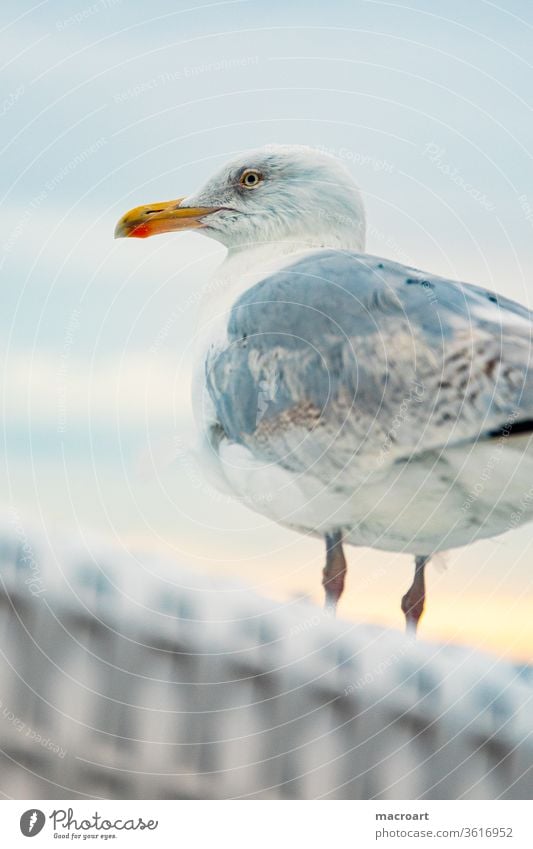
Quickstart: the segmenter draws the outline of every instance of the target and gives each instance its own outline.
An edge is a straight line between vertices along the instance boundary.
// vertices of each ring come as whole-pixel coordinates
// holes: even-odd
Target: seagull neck
[[[302,243],[272,242],[244,246],[240,248],[231,248],[207,285],[200,307],[200,325],[216,316],[224,314],[242,293],[269,274],[274,272],[288,263],[292,257],[297,258],[299,254],[308,253],[313,247]]]
[[[251,271],[256,267],[264,266],[295,254],[322,246],[311,242],[297,241],[277,241],[273,242],[257,243],[229,248],[225,259],[220,269],[223,274],[227,270]]]
[[[296,257],[302,253],[307,253],[311,250],[320,248],[316,244],[301,242],[266,242],[262,244],[244,245],[237,248],[230,248],[223,263],[219,268],[219,276],[230,283],[243,278],[243,275],[252,275],[257,272],[263,275],[271,270],[275,266],[280,264],[285,265],[292,256]]]

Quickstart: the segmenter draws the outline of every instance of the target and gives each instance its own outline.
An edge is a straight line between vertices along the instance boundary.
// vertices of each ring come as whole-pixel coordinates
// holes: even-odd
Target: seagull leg
[[[323,570],[323,578],[322,582],[325,590],[325,608],[335,616],[337,603],[344,589],[344,583],[347,566],[342,547],[342,534],[339,530],[325,535],[326,549],[326,564]]]
[[[424,610],[425,596],[425,580],[424,573],[425,567],[430,560],[430,556],[415,556],[415,575],[411,586],[407,592],[403,597],[401,603],[402,610],[405,615],[407,633],[416,636],[417,626]]]

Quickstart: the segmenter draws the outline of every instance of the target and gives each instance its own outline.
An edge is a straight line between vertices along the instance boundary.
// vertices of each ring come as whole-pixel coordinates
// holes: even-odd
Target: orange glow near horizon
[[[530,587],[522,575],[511,583],[512,569],[502,577],[486,555],[480,558],[471,548],[448,555],[449,563],[445,569],[440,568],[437,558],[427,569],[426,606],[419,628],[419,639],[465,646],[493,654],[512,662],[533,663],[533,620]],[[321,570],[322,566],[322,548],[318,541],[302,540],[294,546],[294,560],[289,559],[287,550],[275,552],[270,557],[264,552],[248,559],[242,555],[220,561],[220,551],[211,551],[194,541],[185,559],[187,569],[240,582],[259,594],[283,603],[302,596],[322,608]],[[347,584],[338,609],[339,619],[375,624],[404,632],[404,618],[400,608],[401,597],[408,587],[412,576],[411,557],[348,547],[346,554],[349,564]],[[162,554],[179,562],[184,559],[183,545],[175,546],[168,542],[159,545]],[[154,541],[128,536],[128,543],[134,548]],[[494,548],[494,557],[500,558],[499,550]]]

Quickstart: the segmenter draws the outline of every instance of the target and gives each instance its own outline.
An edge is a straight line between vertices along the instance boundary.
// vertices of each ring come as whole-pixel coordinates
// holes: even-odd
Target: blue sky
[[[220,247],[193,233],[136,242],[113,242],[114,221],[132,205],[188,194],[234,152],[270,142],[298,142],[324,147],[344,160],[362,187],[368,209],[369,251],[490,287],[531,305],[533,256],[532,8],[530,2],[366,2],[292,3],[245,1],[215,3],[51,2],[38,3],[3,2],[1,27],[0,253],[3,305],[0,315],[0,350],[4,370],[3,414],[5,423],[0,504],[45,525],[87,528],[126,545],[162,550],[200,570],[226,571],[279,598],[298,592],[318,598],[321,545],[274,527],[237,504],[228,504],[200,483],[184,452],[192,433],[188,384],[197,287],[222,256]],[[533,528],[449,556],[447,572],[434,571],[433,624],[427,619],[427,634],[471,641],[520,653],[532,635],[525,605],[533,544]],[[344,613],[400,625],[399,596],[409,582],[409,558],[352,550],[353,573]],[[358,579],[372,569],[377,577],[358,591]],[[482,599],[485,617],[467,614]]]

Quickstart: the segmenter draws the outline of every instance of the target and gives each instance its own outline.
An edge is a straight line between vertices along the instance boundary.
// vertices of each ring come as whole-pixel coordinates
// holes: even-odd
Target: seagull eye
[[[255,188],[263,179],[261,174],[259,171],[252,169],[248,169],[243,172],[240,178],[240,184],[244,187],[248,189]]]

